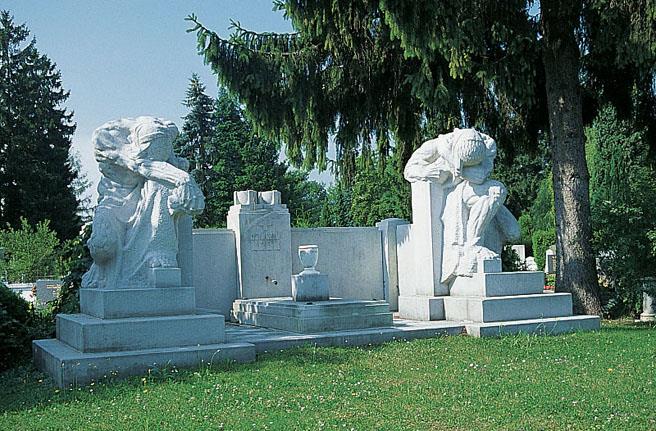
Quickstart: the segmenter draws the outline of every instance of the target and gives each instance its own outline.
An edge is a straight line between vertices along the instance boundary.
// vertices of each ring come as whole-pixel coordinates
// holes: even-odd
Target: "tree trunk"
[[[579,83],[579,68],[580,54],[575,35],[575,30],[578,24],[581,8],[580,1],[564,0],[542,0],[541,6],[543,36],[543,57],[546,79],[546,90],[550,125],[552,166],[556,227],[556,272],[556,285],[558,290],[572,293],[576,312],[601,315],[601,307],[595,257],[591,245],[592,230],[590,220],[589,175],[586,161],[581,99]]]

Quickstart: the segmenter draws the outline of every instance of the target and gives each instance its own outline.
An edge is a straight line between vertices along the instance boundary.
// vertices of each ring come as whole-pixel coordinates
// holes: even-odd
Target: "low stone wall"
[[[346,299],[380,300],[385,299],[383,275],[383,262],[381,240],[381,234],[377,227],[335,227],[331,228],[293,228],[291,232],[292,250],[292,270],[294,274],[299,273],[302,269],[297,253],[298,245],[315,244],[319,246],[319,257],[316,269],[329,276],[331,297],[338,297]]]
[[[228,317],[232,306],[232,302],[237,298],[238,287],[235,236],[233,231],[226,229],[194,229],[193,234],[193,283],[196,290],[196,305],[198,309],[220,313]]]
[[[302,269],[297,253],[298,245],[315,244],[319,246],[319,257],[317,270],[329,276],[330,296],[348,299],[380,300],[385,298],[383,253],[381,243],[381,232],[377,227],[337,228],[291,228],[292,270],[294,274],[299,273]],[[216,312],[229,316],[233,301],[238,297],[238,284],[236,242],[234,232],[227,229],[194,229],[193,234],[193,283],[196,288],[196,304],[198,309]]]

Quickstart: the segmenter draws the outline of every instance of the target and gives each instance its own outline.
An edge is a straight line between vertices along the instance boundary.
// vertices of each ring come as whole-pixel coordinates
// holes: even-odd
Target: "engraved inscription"
[[[276,251],[280,250],[280,241],[278,232],[274,230],[272,224],[265,225],[256,226],[250,234],[249,239],[251,245],[250,247],[252,251]]]

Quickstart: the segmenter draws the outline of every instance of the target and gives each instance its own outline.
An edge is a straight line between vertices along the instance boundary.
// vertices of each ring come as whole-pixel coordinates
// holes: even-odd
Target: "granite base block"
[[[132,317],[159,316],[187,314],[193,314],[195,309],[195,292],[193,287],[170,287],[166,288],[116,289],[81,288],[79,292],[80,298],[80,308],[82,313],[104,319],[111,319]]]
[[[570,316],[550,318],[512,321],[485,323],[469,323],[465,324],[468,335],[475,337],[495,337],[514,334],[529,334],[554,335],[572,332],[598,330],[600,329],[600,318],[597,316],[580,315],[576,316]]]
[[[572,315],[572,299],[570,293],[562,293],[491,297],[446,297],[444,300],[446,320],[454,321],[489,322],[498,322],[570,316]]]
[[[444,297],[414,296],[399,296],[398,300],[399,308],[399,316],[403,319],[426,321],[445,320],[444,301]]]
[[[223,315],[211,314],[124,318],[120,319],[101,319],[83,314],[58,314],[57,319],[57,339],[82,352],[122,351],[127,350],[188,346],[193,345],[219,344],[223,342],[225,338],[224,330],[225,322]]]
[[[322,332],[392,326],[393,317],[389,309],[389,304],[383,301],[350,300],[334,299],[327,301],[305,302],[296,302],[288,298],[269,298],[265,299],[244,299],[236,300],[233,304],[233,316],[239,323],[254,326],[277,329],[297,333],[318,333]]]
[[[216,364],[228,361],[241,362],[253,362],[256,356],[255,345],[248,343],[226,343],[209,345],[148,349],[129,351],[88,353],[80,352],[56,339],[33,341],[33,356],[36,367],[52,376],[56,385],[63,388],[84,385],[100,380],[145,374],[150,370],[170,367],[183,368],[196,367],[206,364]]]

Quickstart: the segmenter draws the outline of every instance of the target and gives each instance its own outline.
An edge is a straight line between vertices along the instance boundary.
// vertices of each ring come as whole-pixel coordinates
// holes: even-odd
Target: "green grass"
[[[30,368],[17,369],[0,375],[0,430],[76,429],[185,430],[189,429],[284,430],[354,429],[389,430],[534,430],[591,429],[643,430],[656,429],[656,330],[654,326],[615,323],[604,325],[603,331],[550,337],[518,336],[495,339],[478,339],[458,336],[408,342],[397,342],[370,348],[303,348],[263,355],[253,364],[229,365],[196,371],[161,370],[143,378],[62,391],[56,389],[46,377]]]

